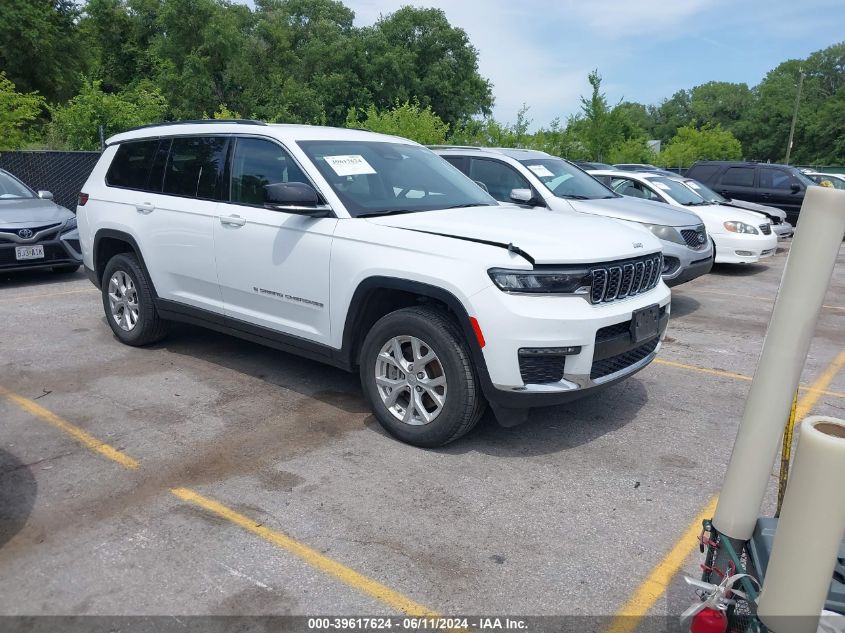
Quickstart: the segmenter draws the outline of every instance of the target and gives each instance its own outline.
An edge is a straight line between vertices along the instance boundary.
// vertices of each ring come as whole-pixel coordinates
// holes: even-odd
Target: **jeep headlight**
[[[488,273],[495,284],[502,291],[512,293],[545,294],[589,294],[593,275],[587,268],[568,268],[552,267],[547,269],[522,270],[490,269]]]
[[[644,226],[650,230],[658,239],[685,245],[685,242],[678,230],[670,226],[651,224],[644,224]]]
[[[755,235],[760,233],[756,227],[755,227],[740,221],[726,221],[723,225],[727,231],[735,233],[747,234],[751,234]]]

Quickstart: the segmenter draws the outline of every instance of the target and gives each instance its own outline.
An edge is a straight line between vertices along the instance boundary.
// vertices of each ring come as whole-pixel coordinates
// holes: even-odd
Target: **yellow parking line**
[[[187,488],[176,488],[171,490],[172,494],[184,501],[192,503],[260,537],[278,547],[297,556],[313,567],[336,578],[354,588],[405,614],[419,616],[437,616],[438,614],[380,583],[345,566],[288,536],[257,523],[253,520],[215,501]]]
[[[714,496],[692,522],[670,551],[640,584],[629,599],[617,613],[610,625],[603,633],[633,633],[638,627],[642,619],[663,595],[672,579],[680,569],[684,562],[696,549],[695,537],[700,533],[703,519],[712,517],[718,499]],[[796,411],[796,419],[799,420],[809,413],[822,395],[826,393],[826,388],[845,364],[845,350],[842,350],[824,371],[805,389],[807,393],[800,399]]]
[[[653,361],[655,364],[678,368],[728,378],[746,381],[751,381],[753,377],[742,374],[721,370],[700,367],[658,358]],[[828,390],[821,390],[818,395],[825,395],[840,398],[845,398],[845,392],[832,391]],[[814,389],[811,386],[800,385],[798,390],[807,391]]]
[[[95,288],[87,288],[75,290],[61,291],[50,293],[28,294],[13,296],[4,296],[0,297],[0,302],[4,302],[19,301],[33,299],[59,296],[73,294],[94,292],[98,292]]]
[[[86,447],[129,469],[137,469],[139,465],[138,461],[115,448],[99,440],[80,428],[63,419],[32,400],[11,392],[0,386],[0,395],[16,405],[23,410],[45,421],[67,433]]]
[[[243,515],[213,500],[187,488],[174,488],[169,491],[181,500],[194,504],[260,537],[278,547],[297,556],[316,569],[336,578],[351,587],[376,599],[399,612],[416,616],[435,616],[439,614],[372,579],[279,532],[266,527]],[[0,386],[0,395],[27,412],[47,422],[68,434],[88,448],[129,469],[135,470],[140,466],[138,461],[115,448],[101,441],[33,401],[10,391]]]

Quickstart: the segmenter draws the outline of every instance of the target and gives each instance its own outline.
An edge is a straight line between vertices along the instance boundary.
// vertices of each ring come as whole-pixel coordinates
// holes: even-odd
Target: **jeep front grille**
[[[659,281],[663,266],[662,254],[658,253],[634,259],[618,262],[613,262],[591,268],[592,280],[590,298],[593,304],[604,303],[622,299],[649,291],[655,287]]]

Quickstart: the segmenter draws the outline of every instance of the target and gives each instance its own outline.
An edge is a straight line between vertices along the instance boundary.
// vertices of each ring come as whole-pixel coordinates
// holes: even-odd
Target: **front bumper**
[[[533,296],[504,293],[492,286],[471,297],[472,307],[482,329],[486,343],[482,353],[485,368],[482,379],[485,395],[494,408],[521,409],[558,404],[579,398],[632,375],[650,363],[656,355],[669,318],[670,291],[665,284],[660,283],[656,288],[643,294],[605,304],[593,305],[583,298],[574,296]],[[559,379],[538,383],[525,379],[520,361],[520,350],[527,348],[566,348],[579,348],[577,352],[565,356]],[[660,305],[661,313],[658,336],[634,343],[628,330],[633,311],[655,304]],[[483,315],[496,315],[486,320]]]
[[[736,264],[747,263],[756,263],[775,254],[777,248],[778,236],[773,232],[769,235],[759,234],[755,235],[730,233],[716,233],[710,234],[716,245],[716,253],[715,262]]]
[[[694,250],[685,245],[661,240],[661,244],[663,248],[664,262],[671,263],[671,267],[662,277],[664,282],[671,288],[710,272],[713,262],[713,253],[712,244],[708,239],[705,247],[700,250]]]
[[[15,270],[27,270],[65,266],[78,265],[82,263],[82,257],[77,228],[60,235],[27,243],[23,242],[0,241],[0,271]],[[15,248],[22,246],[35,246],[37,245],[44,246],[44,258],[28,260],[17,260]]]
[[[784,221],[779,224],[773,224],[773,232],[777,235],[778,239],[784,239],[792,237],[794,234],[794,228],[788,221]]]

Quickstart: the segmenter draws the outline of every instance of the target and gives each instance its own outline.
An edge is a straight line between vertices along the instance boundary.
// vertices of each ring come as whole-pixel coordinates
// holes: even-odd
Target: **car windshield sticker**
[[[372,174],[376,174],[376,172],[368,162],[360,155],[339,155],[335,156],[325,156],[324,159],[338,176],[350,176]]]
[[[667,185],[663,183],[659,182],[653,182],[654,186],[666,191],[670,191],[670,187]]]
[[[528,169],[536,175],[541,178],[546,177],[554,177],[554,174],[546,166],[539,164],[535,165],[528,165]]]

